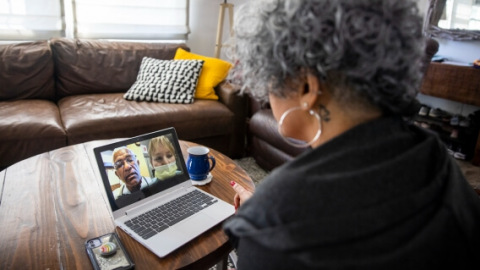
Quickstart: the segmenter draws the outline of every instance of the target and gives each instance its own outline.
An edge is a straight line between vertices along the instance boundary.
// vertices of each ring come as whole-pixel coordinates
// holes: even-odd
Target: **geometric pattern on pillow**
[[[199,75],[202,69],[204,60],[161,60],[148,57],[143,57],[137,79],[128,91],[124,94],[124,98],[128,100],[143,101],[170,103],[181,103],[186,104],[193,103],[194,97]]]

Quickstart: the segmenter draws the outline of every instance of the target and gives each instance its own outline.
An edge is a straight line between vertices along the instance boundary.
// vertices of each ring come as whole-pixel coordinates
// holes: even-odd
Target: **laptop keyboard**
[[[217,202],[218,200],[207,195],[197,190],[194,190],[165,204],[155,208],[138,216],[124,223],[130,228],[144,239],[147,239],[175,224],[211,205]]]

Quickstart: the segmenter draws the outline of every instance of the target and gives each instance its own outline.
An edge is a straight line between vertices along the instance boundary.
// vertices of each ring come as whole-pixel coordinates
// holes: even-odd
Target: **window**
[[[186,40],[189,33],[188,20],[188,14],[189,0],[0,0],[0,40],[18,40],[47,39],[53,37],[67,37],[101,39],[166,40]]]
[[[187,0],[73,0],[73,13],[75,17],[75,35],[80,38],[132,39],[182,39],[186,40],[189,32],[188,25],[188,6]]]
[[[65,36],[61,2],[60,0],[0,0],[0,40],[30,40],[47,39],[51,37]]]

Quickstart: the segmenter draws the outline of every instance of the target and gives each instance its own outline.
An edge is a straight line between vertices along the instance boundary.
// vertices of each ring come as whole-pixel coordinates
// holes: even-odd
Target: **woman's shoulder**
[[[270,205],[271,204],[281,207],[282,203],[289,203],[285,198],[292,198],[298,195],[298,191],[305,189],[310,184],[301,180],[307,177],[308,172],[302,172],[301,169],[297,169],[294,165],[285,165],[275,169],[263,180],[258,185],[255,192],[254,197],[257,197],[258,203],[266,204]]]

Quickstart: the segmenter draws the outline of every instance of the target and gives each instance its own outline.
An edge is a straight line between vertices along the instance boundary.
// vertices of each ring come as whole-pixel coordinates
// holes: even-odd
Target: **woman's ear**
[[[306,103],[308,105],[307,108],[311,108],[316,104],[317,104],[319,96],[322,93],[321,88],[321,84],[318,79],[317,77],[310,73],[307,73],[305,83],[302,87],[303,87],[301,97],[301,103],[304,104]]]

